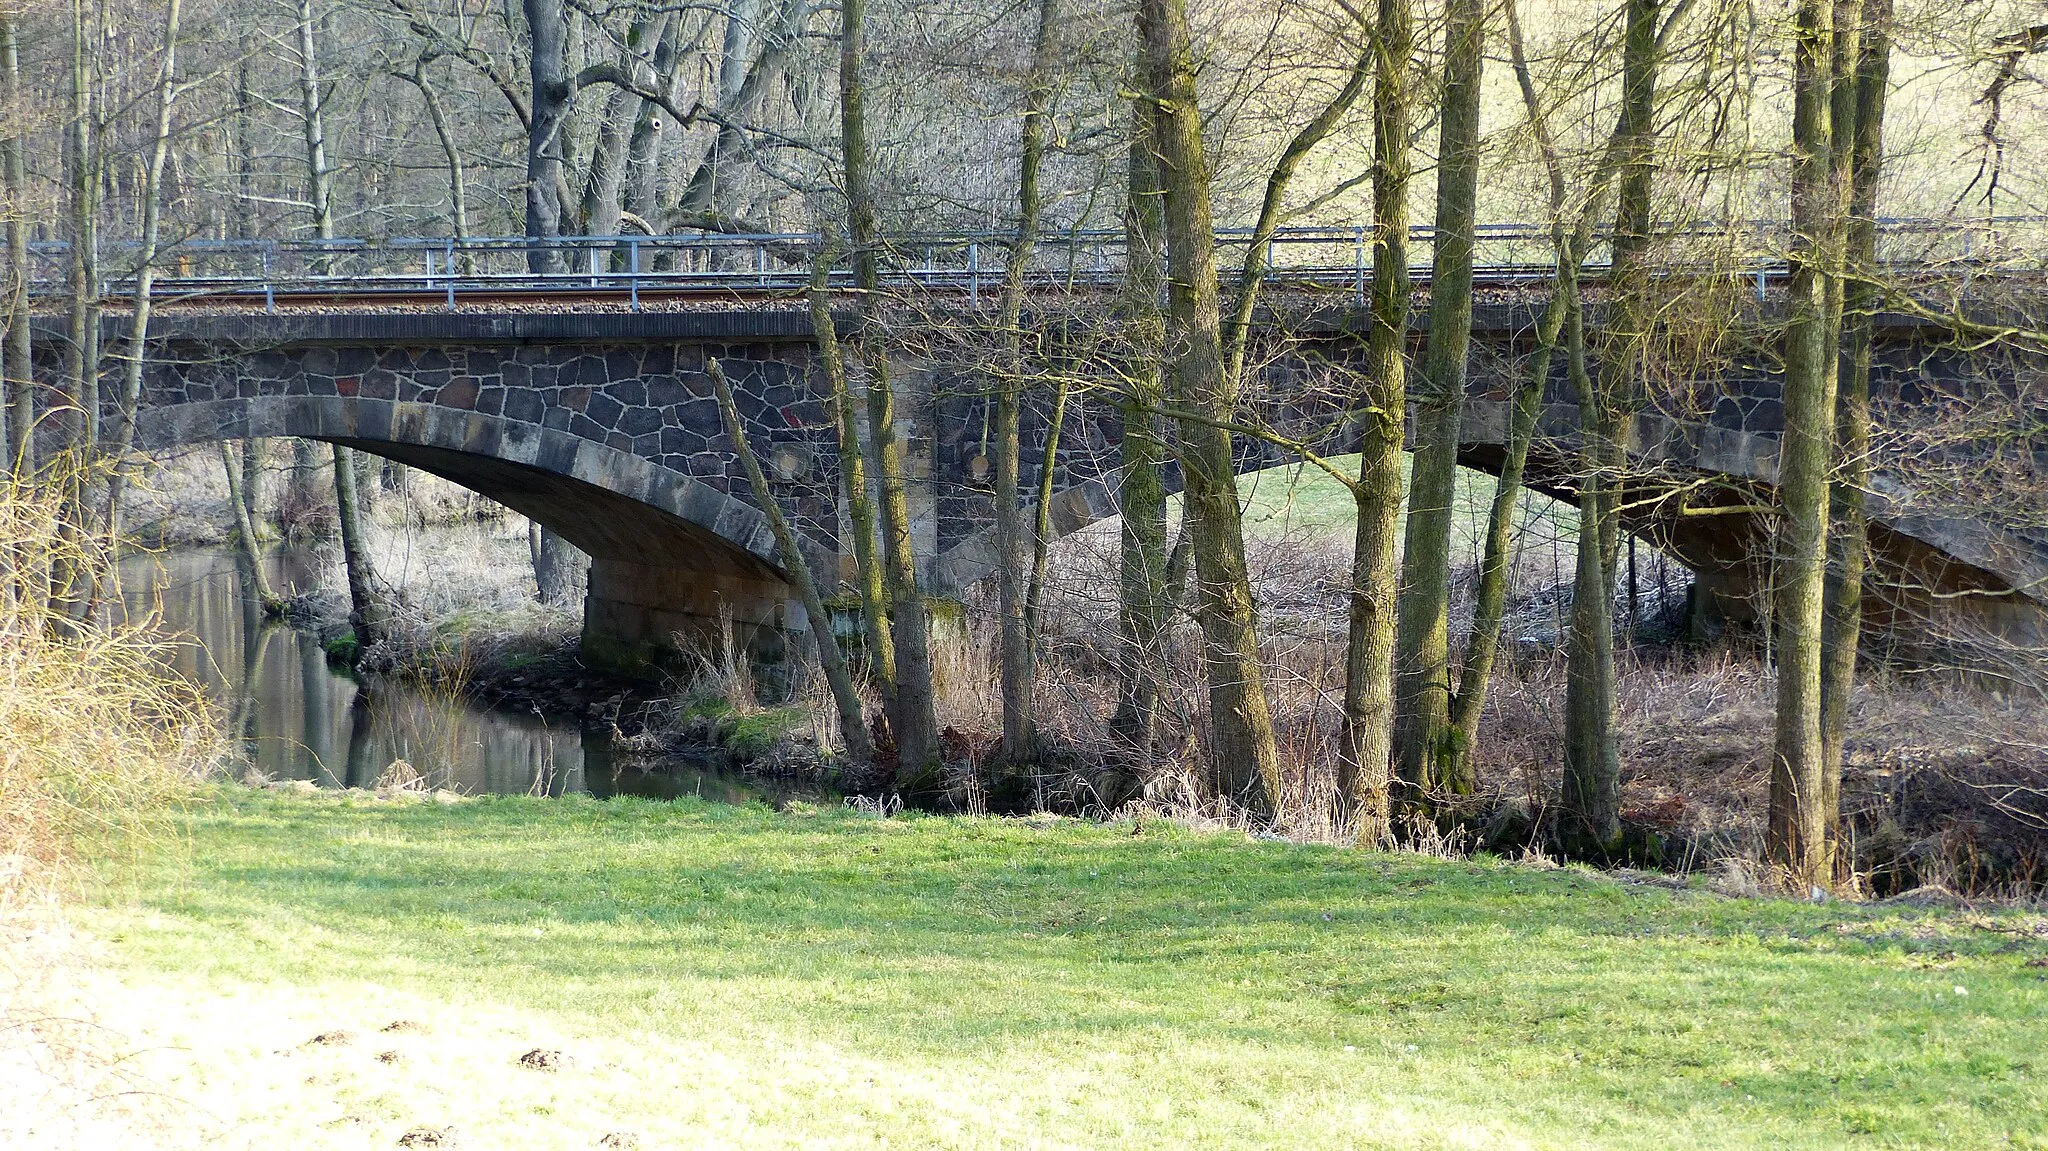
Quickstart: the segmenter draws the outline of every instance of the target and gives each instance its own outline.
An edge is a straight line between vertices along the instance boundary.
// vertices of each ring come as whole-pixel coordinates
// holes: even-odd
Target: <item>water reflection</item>
[[[164,631],[191,640],[174,647],[172,666],[228,709],[229,728],[242,744],[248,763],[275,779],[310,780],[324,787],[370,787],[396,760],[405,760],[432,785],[471,794],[633,794],[669,798],[689,793],[726,803],[773,797],[740,780],[710,770],[653,770],[613,765],[607,734],[527,716],[478,708],[452,693],[379,679],[361,682],[331,664],[313,636],[264,619],[254,596],[246,593],[236,554],[229,549],[182,549],[124,557],[119,566],[123,613],[133,620],[157,610]],[[281,596],[310,588],[312,566],[304,553],[283,548],[265,557],[272,583]]]

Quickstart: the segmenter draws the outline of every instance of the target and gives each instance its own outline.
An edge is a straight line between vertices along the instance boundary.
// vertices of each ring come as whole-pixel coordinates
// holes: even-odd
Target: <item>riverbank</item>
[[[1709,1147],[2048,1146],[2048,1083],[2038,1041],[2048,1023],[2048,922],[2039,915],[1727,899],[1694,882],[1284,844],[1157,824],[866,816],[845,809],[509,799],[402,805],[221,787],[188,805],[175,837],[104,873],[95,904],[75,917],[96,942],[75,993],[133,1056],[124,1069],[154,1092],[144,1116],[161,1146],[385,1147],[447,1130],[470,1147],[869,1146]]]

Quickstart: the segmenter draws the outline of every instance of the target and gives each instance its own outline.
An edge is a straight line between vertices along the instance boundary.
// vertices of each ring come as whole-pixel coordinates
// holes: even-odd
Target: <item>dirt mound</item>
[[[552,1072],[565,1069],[574,1063],[564,1052],[556,1050],[536,1048],[519,1057],[518,1065],[526,1069]]]

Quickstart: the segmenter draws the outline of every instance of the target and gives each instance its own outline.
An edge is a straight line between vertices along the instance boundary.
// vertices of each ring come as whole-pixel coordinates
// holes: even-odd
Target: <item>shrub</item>
[[[173,675],[163,657],[167,642],[146,631],[144,621],[74,623],[70,612],[52,604],[51,587],[82,583],[70,573],[106,573],[108,566],[94,548],[59,528],[68,484],[28,486],[0,476],[0,863],[0,907],[53,880],[64,862],[79,853],[112,851],[146,824],[150,814],[218,758],[219,727],[196,687]],[[118,594],[109,578],[100,580],[100,594]],[[115,613],[93,613],[101,621]]]

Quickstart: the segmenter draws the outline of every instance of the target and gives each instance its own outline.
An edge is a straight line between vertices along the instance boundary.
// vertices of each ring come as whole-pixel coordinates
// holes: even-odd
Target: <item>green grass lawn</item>
[[[1355,504],[1349,489],[1318,467],[1301,462],[1237,477],[1247,533],[1257,537],[1331,539],[1348,552],[1355,529]],[[1456,472],[1454,548],[1462,559],[1476,559],[1497,484],[1496,476],[1462,467]],[[1538,493],[1524,491],[1520,501],[1520,527],[1533,538],[1547,541],[1554,537],[1569,543],[1576,539],[1577,509]],[[1346,476],[1356,476],[1359,458],[1355,453],[1329,458],[1329,462]],[[1401,465],[1405,484],[1413,459],[1404,452]],[[1177,516],[1180,498],[1170,499],[1170,515]]]
[[[103,948],[88,990],[108,1026],[131,1028],[168,1096],[194,1100],[219,1145],[389,1147],[411,1126],[454,1126],[468,1147],[591,1147],[610,1132],[632,1132],[641,1147],[2048,1147],[2048,923],[2037,917],[1731,899],[1564,870],[1297,846],[1160,825],[861,815],[677,802],[499,799],[408,805],[225,788],[207,792],[181,819],[178,846],[116,873],[80,919]],[[568,1053],[564,1070],[525,1071],[516,1060],[534,1046]],[[316,1032],[352,1030],[348,1045],[306,1045]]]

